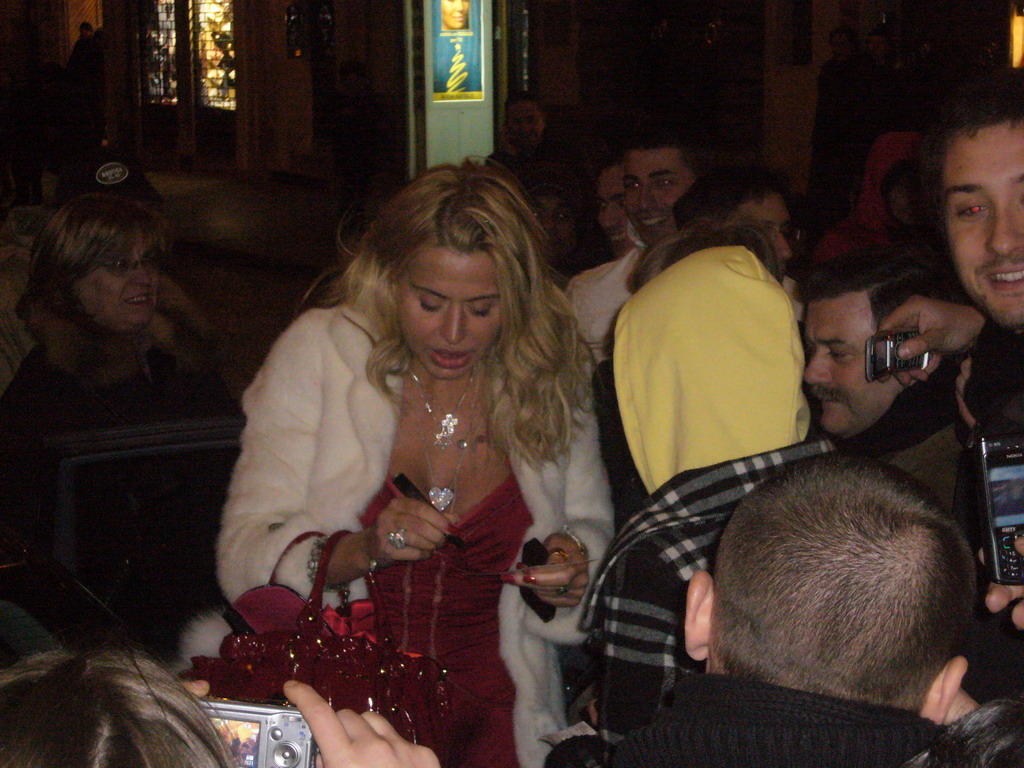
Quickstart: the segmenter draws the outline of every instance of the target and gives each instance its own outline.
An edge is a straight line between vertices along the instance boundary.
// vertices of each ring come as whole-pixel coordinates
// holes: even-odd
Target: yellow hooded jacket
[[[617,319],[614,348],[614,372],[620,411],[630,450],[648,493],[681,472],[788,446],[804,439],[809,425],[809,410],[801,389],[804,361],[803,350],[791,302],[781,286],[754,255],[745,248],[730,246],[697,251],[664,271],[627,301]]]

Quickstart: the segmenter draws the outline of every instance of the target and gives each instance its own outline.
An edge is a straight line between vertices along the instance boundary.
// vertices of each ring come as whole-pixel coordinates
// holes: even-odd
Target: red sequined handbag
[[[270,584],[247,591],[231,607],[253,630],[230,634],[221,642],[219,658],[195,656],[186,677],[209,681],[211,696],[256,701],[283,700],[282,685],[291,678],[309,684],[336,709],[372,710],[384,716],[404,739],[433,748],[442,766],[447,764],[452,711],[445,670],[430,657],[402,652],[376,621],[371,600],[348,601],[338,610],[322,604],[328,562],[336,544],[347,532],[341,531],[329,537],[324,546],[308,601],[286,586],[275,584],[276,568]]]

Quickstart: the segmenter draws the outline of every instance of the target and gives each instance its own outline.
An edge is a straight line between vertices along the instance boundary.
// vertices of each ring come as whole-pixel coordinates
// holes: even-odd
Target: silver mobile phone
[[[896,350],[902,342],[920,334],[915,330],[911,331],[892,331],[875,335],[869,338],[865,344],[865,376],[868,381],[873,381],[884,375],[890,374],[901,371],[925,368],[930,360],[930,352],[908,359],[899,359],[896,355]]]

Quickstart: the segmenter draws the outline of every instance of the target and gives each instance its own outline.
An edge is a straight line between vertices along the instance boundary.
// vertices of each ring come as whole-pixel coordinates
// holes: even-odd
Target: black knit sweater
[[[801,768],[895,768],[923,749],[941,732],[940,727],[910,711],[870,705],[720,675],[696,674],[683,677],[676,686],[673,707],[660,713],[653,723],[630,733],[615,751],[614,768]]]

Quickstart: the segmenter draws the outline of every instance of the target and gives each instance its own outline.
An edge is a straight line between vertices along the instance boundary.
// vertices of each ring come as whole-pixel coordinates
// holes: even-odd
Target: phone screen
[[[1020,464],[991,467],[988,472],[988,477],[992,503],[993,524],[999,528],[1011,526],[1024,525],[1024,465]]]

